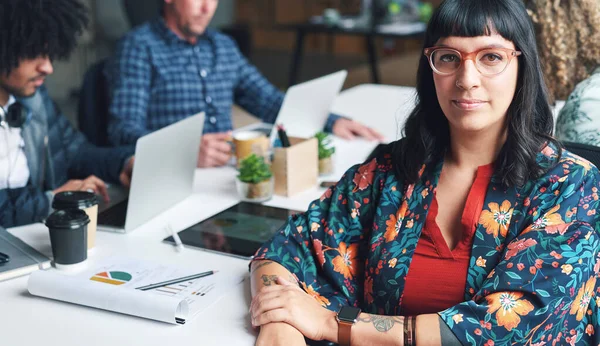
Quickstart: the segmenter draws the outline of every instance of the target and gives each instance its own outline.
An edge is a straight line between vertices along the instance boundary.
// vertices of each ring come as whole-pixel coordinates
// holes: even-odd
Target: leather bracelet
[[[416,318],[413,316],[407,316],[406,318],[405,316],[404,327],[404,346],[416,346],[415,343]]]
[[[409,344],[409,337],[410,333],[409,328],[410,320],[410,316],[406,316],[404,319],[404,327],[403,331],[404,337],[404,346],[408,346]]]
[[[412,321],[412,326],[411,330],[412,336],[412,340],[413,344],[412,345],[416,346],[416,316],[413,316]]]

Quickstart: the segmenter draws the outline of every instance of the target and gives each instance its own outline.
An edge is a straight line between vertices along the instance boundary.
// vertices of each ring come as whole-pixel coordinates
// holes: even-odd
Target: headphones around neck
[[[22,127],[25,123],[28,117],[27,111],[25,107],[19,102],[15,102],[6,110],[4,107],[0,106],[0,127],[5,127],[18,128]]]

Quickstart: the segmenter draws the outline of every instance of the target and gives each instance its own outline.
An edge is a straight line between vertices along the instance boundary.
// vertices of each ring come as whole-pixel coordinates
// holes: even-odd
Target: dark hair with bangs
[[[88,22],[87,10],[82,4],[75,0],[0,0],[0,74],[7,75],[14,69],[18,67],[21,60],[28,59],[34,59],[41,56],[48,56],[51,60],[66,58],[75,47],[77,37],[83,32]]]
[[[428,25],[424,42],[424,48],[433,47],[440,38],[453,36],[464,37],[482,36],[497,33],[507,40],[511,41],[522,54],[519,58],[519,68],[517,86],[513,100],[507,111],[507,139],[495,162],[495,172],[505,186],[523,186],[528,180],[537,178],[546,171],[536,162],[537,155],[546,143],[554,143],[560,156],[561,146],[552,136],[553,126],[553,118],[536,46],[536,40],[533,26],[521,0],[445,0],[433,15]],[[415,183],[418,179],[418,173],[423,164],[431,163],[442,158],[450,144],[449,124],[437,99],[432,70],[426,57],[421,55],[417,75],[417,104],[406,121],[403,131],[405,138],[394,147],[394,156],[402,159],[395,161],[395,171],[398,177],[410,183]]]

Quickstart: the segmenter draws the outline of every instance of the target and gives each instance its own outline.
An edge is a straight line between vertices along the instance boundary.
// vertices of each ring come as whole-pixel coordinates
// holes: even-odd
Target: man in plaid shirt
[[[283,102],[284,94],[267,81],[243,56],[232,39],[218,31],[207,29],[218,4],[218,0],[164,0],[163,16],[141,26],[126,35],[120,43],[115,56],[107,65],[105,71],[111,90],[110,119],[108,129],[109,140],[114,145],[134,144],[139,137],[202,111],[206,112],[206,116],[198,167],[221,166],[228,162],[231,155],[230,139],[232,126],[231,109],[234,102],[269,124],[274,122]],[[359,136],[374,140],[383,138],[379,133],[357,122],[333,114],[329,117],[325,130],[344,138]]]

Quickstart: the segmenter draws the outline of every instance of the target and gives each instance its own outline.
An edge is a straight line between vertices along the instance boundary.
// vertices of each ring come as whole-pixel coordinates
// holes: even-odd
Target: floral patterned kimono
[[[555,150],[548,145],[538,156],[538,162],[545,167],[552,167],[547,174],[521,188],[503,188],[496,176],[491,179],[473,242],[463,302],[438,313],[464,345],[576,345],[598,345],[600,341],[599,313],[600,297],[596,297],[600,284],[596,282],[600,268],[600,238],[597,232],[600,227],[598,192],[600,174],[597,168],[579,157],[566,151],[557,165]],[[388,315],[401,315],[405,281],[436,187],[443,163],[424,166],[417,184],[405,184],[394,175],[389,150],[376,159],[349,169],[336,186],[328,189],[320,199],[312,202],[307,212],[291,217],[278,233],[256,253],[256,259],[270,259],[281,264],[296,276],[304,290],[328,309],[336,310],[343,305],[356,306],[369,313]],[[428,299],[426,291],[420,299]]]

